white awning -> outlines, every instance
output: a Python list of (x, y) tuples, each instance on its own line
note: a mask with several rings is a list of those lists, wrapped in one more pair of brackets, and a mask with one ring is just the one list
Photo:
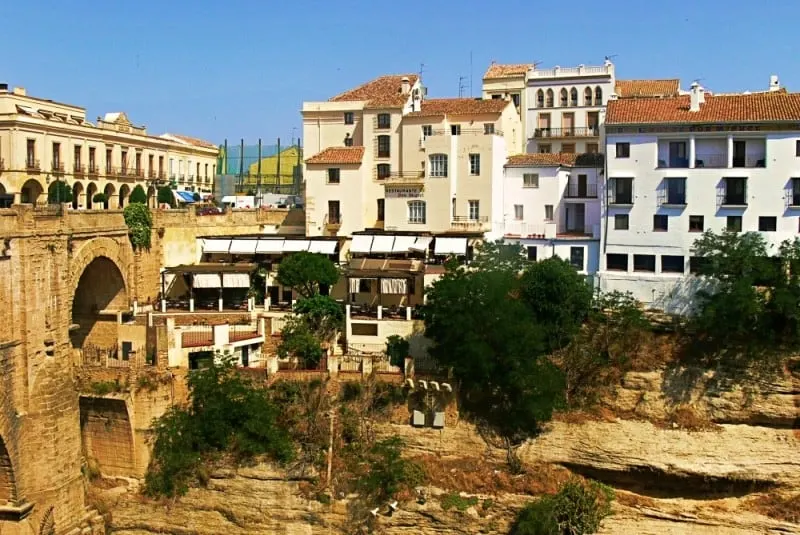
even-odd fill
[(229, 253), (234, 254), (255, 254), (258, 241), (257, 239), (232, 239), (230, 244)]
[(221, 288), (221, 282), (220, 274), (216, 274), (212, 273), (211, 274), (205, 273), (207, 274), (195, 274), (193, 277), (193, 288)]
[(409, 251), (413, 246), (416, 240), (416, 236), (396, 236), (393, 247), (392, 252), (397, 253), (405, 253)]
[(168, 294), (175, 280), (176, 274), (174, 273), (165, 273), (163, 274), (164, 278), (164, 283), (165, 293), (167, 293)]
[(395, 236), (389, 235), (375, 235), (373, 241), (370, 253), (391, 253), (393, 249), (394, 239), (395, 241)]
[(466, 255), (467, 243), (467, 238), (458, 238), (436, 237), (435, 242), (435, 249), (434, 253), (437, 255), (446, 255), (450, 254), (463, 256)]
[(310, 244), (310, 240), (290, 240), (286, 239), (284, 243), (284, 252), (292, 252), (307, 251)]
[(284, 239), (259, 239), (256, 249), (256, 253), (261, 254), (273, 254), (282, 253), (284, 250)]
[(369, 253), (371, 249), (373, 239), (373, 235), (353, 235), (350, 250), (351, 253)]
[(311, 241), (308, 251), (312, 253), (318, 253), (327, 255), (331, 255), (335, 253), (337, 242), (327, 240), (325, 241), (319, 240), (315, 241)]
[(406, 279), (388, 278), (384, 279), (381, 279), (381, 294), (398, 294), (402, 295), (407, 293), (407, 283)]
[(417, 237), (413, 245), (408, 248), (411, 250), (423, 252), (427, 251), (433, 238), (425, 236), (426, 237)]
[(250, 288), (250, 275), (247, 273), (223, 273), (222, 282), (224, 288)]
[(236, 196), (223, 196), (221, 200), (222, 203), (226, 204), (231, 203), (235, 203), (236, 201)]
[(203, 239), (202, 252), (204, 253), (228, 253), (231, 242), (231, 239)]

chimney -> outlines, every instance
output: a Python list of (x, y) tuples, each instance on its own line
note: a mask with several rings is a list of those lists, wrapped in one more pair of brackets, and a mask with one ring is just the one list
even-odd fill
[(404, 76), (401, 81), (401, 93), (404, 95), (408, 95), (410, 92), (411, 85), (409, 79), (409, 78)]
[(778, 91), (780, 88), (779, 80), (777, 75), (771, 75), (770, 78), (769, 87), (769, 92)]
[(700, 110), (700, 106), (704, 101), (703, 90), (699, 83), (695, 81), (691, 84), (690, 89), (690, 112), (696, 112)]
[(14, 87), (13, 90), (13, 94), (20, 96), (26, 96), (27, 94), (25, 88), (21, 87)]

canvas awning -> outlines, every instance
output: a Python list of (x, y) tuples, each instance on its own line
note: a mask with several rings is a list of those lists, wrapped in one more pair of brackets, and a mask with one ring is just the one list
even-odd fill
[(392, 252), (395, 236), (389, 235), (374, 235), (373, 240), (370, 252), (375, 253), (390, 253)]
[(216, 273), (199, 273), (194, 275), (193, 282), (193, 288), (220, 288), (222, 283), (221, 279), (220, 274)]
[(449, 254), (465, 256), (466, 255), (467, 245), (467, 238), (438, 237), (435, 240), (435, 248), (434, 253), (437, 255), (449, 255)]
[(428, 236), (424, 236), (420, 237), (417, 237), (413, 245), (409, 246), (409, 250), (423, 252), (427, 251), (430, 245), (432, 238)]
[(236, 239), (232, 239), (230, 244), (229, 253), (234, 254), (255, 254), (258, 240), (254, 239)]
[(173, 190), (174, 195), (177, 201), (187, 203), (195, 203), (194, 194), (193, 192)]
[(414, 236), (395, 236), (395, 238), (392, 252), (397, 253), (405, 253), (409, 251), (413, 246), (417, 238)]
[(223, 196), (220, 202), (226, 204), (231, 203), (235, 203), (236, 201), (236, 196)]
[(278, 254), (283, 252), (284, 248), (284, 239), (259, 239), (256, 249), (256, 253), (261, 254)]
[(222, 284), (224, 288), (250, 288), (250, 277), (249, 273), (222, 273)]
[(310, 244), (310, 240), (290, 240), (286, 239), (284, 243), (284, 252), (292, 252), (307, 251)]
[(231, 243), (231, 239), (203, 239), (202, 250), (203, 253), (228, 253)]
[(370, 252), (373, 240), (373, 235), (353, 235), (352, 240), (350, 247), (350, 252), (355, 253), (368, 253)]
[(331, 255), (335, 253), (337, 242), (333, 241), (325, 240), (326, 241), (319, 240), (311, 241), (309, 246), (308, 251), (312, 253), (318, 253), (327, 255)]

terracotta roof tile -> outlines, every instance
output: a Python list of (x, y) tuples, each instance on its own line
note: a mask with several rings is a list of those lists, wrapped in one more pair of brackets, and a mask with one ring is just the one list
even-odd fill
[(362, 145), (359, 147), (330, 147), (325, 149), (319, 153), (306, 160), (306, 164), (361, 164), (365, 149)]
[(603, 165), (603, 154), (597, 153), (529, 153), (509, 156), (505, 165), (507, 167), (537, 167), (558, 166), (581, 167), (595, 167)]
[(500, 99), (485, 99), (485, 100), (466, 98), (448, 98), (446, 99), (431, 99), (422, 101), (421, 111), (412, 112), (406, 115), (414, 117), (420, 117), (450, 115), (500, 114), (511, 102)]
[(402, 79), (407, 77), (412, 87), (416, 83), (418, 76), (414, 74), (406, 74), (402, 75), (390, 75), (382, 76), (333, 97), (328, 100), (334, 102), (367, 101), (367, 107), (374, 108), (389, 108), (402, 107), (407, 101), (410, 96), (402, 93)]
[(524, 76), (533, 66), (532, 64), (500, 64), (492, 63), (484, 75), (483, 79), (496, 79), (520, 76)]
[(768, 93), (713, 96), (706, 94), (699, 110), (695, 112), (690, 111), (690, 95), (667, 98), (631, 99), (612, 100), (608, 104), (606, 120), (607, 125), (623, 124), (692, 123), (696, 124), (749, 123), (784, 121), (800, 121), (800, 93), (768, 92)]
[(652, 80), (617, 80), (615, 86), (615, 92), (621, 98), (650, 97), (656, 97), (675, 96), (679, 95), (680, 87), (680, 79), (654, 79)]

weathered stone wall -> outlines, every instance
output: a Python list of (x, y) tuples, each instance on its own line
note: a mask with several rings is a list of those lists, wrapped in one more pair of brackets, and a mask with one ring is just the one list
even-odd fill
[(135, 470), (133, 431), (126, 401), (109, 397), (84, 397), (80, 397), (80, 415), (83, 450), (87, 457), (96, 461), (102, 474), (110, 476), (123, 476), (128, 477), (134, 474)]

